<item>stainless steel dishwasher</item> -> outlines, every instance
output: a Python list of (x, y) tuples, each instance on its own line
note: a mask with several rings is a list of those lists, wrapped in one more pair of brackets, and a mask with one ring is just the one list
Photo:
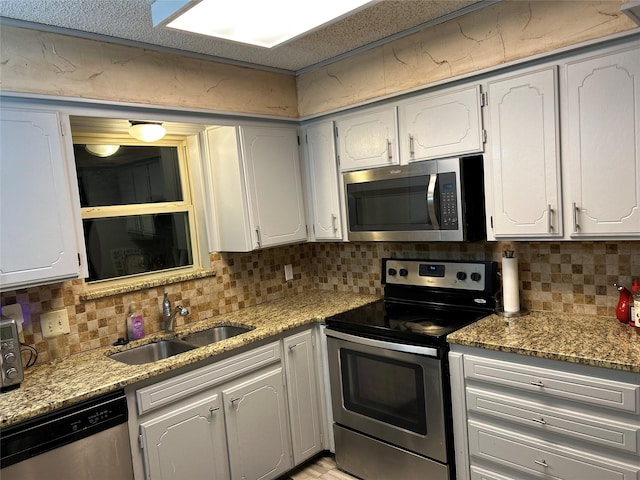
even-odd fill
[(4, 480), (40, 480), (44, 478), (62, 479), (125, 480), (133, 479), (133, 472), (127, 423), (128, 413), (124, 392), (119, 390), (10, 426), (0, 431), (0, 450), (1, 464), (0, 477)]

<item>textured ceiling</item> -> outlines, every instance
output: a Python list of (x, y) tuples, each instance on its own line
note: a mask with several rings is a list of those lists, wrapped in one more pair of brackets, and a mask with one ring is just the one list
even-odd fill
[[(0, 15), (4, 24), (49, 30), (148, 47), (173, 50), (262, 67), (297, 72), (303, 71), (341, 56), (400, 34), (410, 33), (424, 26), (486, 6), (497, 0), (383, 0), (346, 18), (291, 42), (272, 49), (253, 47), (172, 30), (152, 27), (150, 0), (0, 0)], [(300, 0), (301, 7), (306, 1), (328, 1), (324, 0)]]

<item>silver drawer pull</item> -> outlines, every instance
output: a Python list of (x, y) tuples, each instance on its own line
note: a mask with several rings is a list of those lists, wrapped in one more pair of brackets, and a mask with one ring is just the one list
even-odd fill
[(231, 399), (231, 406), (236, 410), (238, 409), (241, 398), (233, 398), (235, 399)]
[(300, 344), (292, 344), (294, 345), (289, 345), (289, 347), (288, 347), (290, 351), (292, 351)]
[(549, 467), (545, 460), (534, 460), (534, 464), (535, 463), (538, 465), (545, 467)]
[(547, 423), (543, 418), (532, 418), (531, 420), (534, 422), (544, 425), (548, 424)]
[(541, 381), (533, 381), (529, 383), (533, 386), (541, 387), (545, 387), (544, 383)]
[(209, 410), (210, 414), (213, 415), (217, 413), (219, 409), (219, 407), (210, 407)]

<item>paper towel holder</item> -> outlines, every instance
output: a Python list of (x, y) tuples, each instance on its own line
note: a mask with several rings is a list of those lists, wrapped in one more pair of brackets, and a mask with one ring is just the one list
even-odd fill
[[(529, 311), (520, 305), (518, 312), (506, 312), (503, 308), (500, 303), (500, 298), (499, 298), (503, 291), (502, 287), (497, 291), (495, 296), (496, 302), (496, 309), (495, 313), (500, 316), (508, 318), (513, 318), (527, 316), (529, 313)], [(515, 250), (505, 250), (504, 254), (506, 258), (514, 258), (515, 254)], [(498, 272), (498, 276), (502, 276), (502, 272)]]

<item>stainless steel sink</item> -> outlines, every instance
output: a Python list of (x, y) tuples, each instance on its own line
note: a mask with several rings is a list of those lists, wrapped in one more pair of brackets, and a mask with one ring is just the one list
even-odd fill
[(189, 334), (180, 338), (187, 343), (199, 346), (204, 346), (230, 338), (253, 330), (251, 327), (231, 326), (216, 326), (205, 330)]
[(163, 340), (143, 345), (109, 355), (109, 358), (131, 365), (135, 365), (149, 363), (159, 360), (165, 359), (197, 348), (196, 346), (187, 344), (176, 340)]

